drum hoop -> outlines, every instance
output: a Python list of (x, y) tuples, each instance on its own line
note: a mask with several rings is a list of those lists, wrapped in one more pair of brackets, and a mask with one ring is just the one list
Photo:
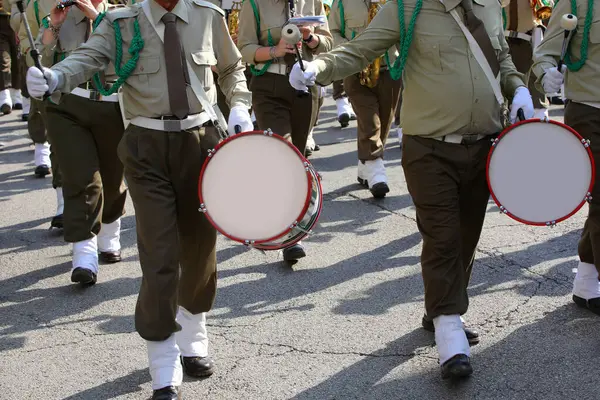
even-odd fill
[(537, 122), (542, 122), (557, 125), (567, 130), (577, 137), (587, 152), (591, 165), (591, 175), (590, 184), (588, 188), (587, 194), (590, 195), (594, 186), (595, 180), (595, 162), (589, 145), (586, 146), (582, 144), (586, 139), (571, 127), (558, 121), (535, 118), (533, 119), (519, 121), (504, 129), (497, 138), (492, 140), (492, 146), (488, 154), (486, 165), (486, 178), (490, 194), (496, 204), (500, 209), (502, 213), (521, 223), (534, 226), (552, 226), (569, 218), (578, 212), (588, 200), (587, 195), (576, 208), (568, 214), (554, 221), (540, 222), (529, 221), (516, 216), (511, 213), (503, 207), (496, 196), (490, 183), (489, 169), (493, 153), (496, 148), (497, 143), (512, 130), (519, 126), (530, 123)]
[[(274, 133), (270, 131), (248, 131), (239, 133), (233, 136), (229, 136), (214, 147), (204, 162), (199, 176), (198, 193), (200, 204), (200, 212), (203, 212), (208, 221), (222, 234), (231, 240), (251, 246), (257, 244), (268, 243), (287, 235), (296, 225), (290, 225), (280, 233), (272, 237), (266, 239), (258, 240), (243, 239), (232, 235), (224, 231), (211, 217), (208, 211), (203, 208), (204, 200), (202, 194), (202, 183), (205, 171), (213, 155), (222, 147), (226, 144), (240, 137), (246, 136), (257, 135), (272, 137), (281, 141), (291, 148), (304, 164), (308, 182), (308, 189), (302, 210), (295, 220), (296, 224), (300, 221), (307, 211), (310, 205), (312, 191), (313, 179), (310, 172), (310, 168), (313, 168), (311, 163), (306, 159), (294, 145), (280, 135)], [(322, 187), (319, 178), (317, 178), (317, 184), (321, 190), (321, 195), (319, 200), (322, 201)]]

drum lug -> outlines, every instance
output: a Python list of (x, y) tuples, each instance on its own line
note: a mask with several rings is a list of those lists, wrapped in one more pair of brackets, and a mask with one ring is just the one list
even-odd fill
[(295, 228), (298, 224), (298, 223), (299, 222), (295, 221), (288, 227), (291, 229)]
[(498, 143), (499, 139), (497, 138), (493, 138), (492, 140), (491, 138), (492, 146), (494, 146)]
[(548, 221), (550, 222), (546, 222), (546, 226), (548, 226), (552, 228), (556, 226), (556, 221)]
[(585, 197), (585, 200), (589, 203), (591, 203), (592, 197), (591, 193), (589, 192), (588, 192)]
[(499, 209), (500, 209), (500, 213), (507, 214), (508, 214), (508, 210), (503, 206), (500, 206)]
[(207, 157), (210, 157), (208, 158), (212, 157), (215, 152), (215, 150), (213, 149), (209, 149), (207, 153)]
[(206, 213), (207, 211), (204, 203), (202, 203), (201, 202), (200, 207), (198, 210), (199, 212)]
[(549, 123), (550, 121), (549, 117), (545, 115), (544, 116), (544, 117), (539, 120), (542, 122)]
[(272, 130), (270, 128), (264, 131), (263, 132), (264, 135), (267, 136), (272, 136), (273, 134)]
[(581, 141), (584, 147), (587, 148), (590, 146), (590, 140), (588, 139), (581, 139)]

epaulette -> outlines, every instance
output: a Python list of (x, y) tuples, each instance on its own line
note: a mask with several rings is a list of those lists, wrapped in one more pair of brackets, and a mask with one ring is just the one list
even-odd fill
[(136, 5), (126, 7), (122, 7), (112, 8), (108, 10), (105, 17), (108, 21), (112, 23), (116, 20), (130, 18), (134, 18), (138, 16), (140, 11), (140, 8), (138, 4), (134, 4)]
[(220, 14), (225, 17), (225, 13), (224, 10), (212, 3), (208, 1), (200, 0), (192, 0), (193, 3), (201, 7), (211, 8), (211, 9), (215, 10)]

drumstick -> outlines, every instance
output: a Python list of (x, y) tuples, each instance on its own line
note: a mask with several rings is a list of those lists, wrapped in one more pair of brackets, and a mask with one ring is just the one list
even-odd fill
[[(293, 24), (289, 24), (284, 26), (282, 30), (282, 38), (288, 45), (292, 45), (295, 49), (299, 64), (302, 71), (306, 71), (305, 70), (299, 47), (298, 48), (297, 44), (302, 38), (302, 34), (297, 26)], [(298, 96), (306, 96), (310, 93), (307, 91), (298, 90)]]
[(562, 46), (561, 55), (558, 65), (558, 71), (561, 72), (562, 67), (569, 43), (573, 33), (577, 26), (578, 20), (576, 16), (572, 14), (565, 14), (561, 19), (560, 25), (564, 30), (564, 37)]
[[(15, 3), (18, 9), (21, 16), (21, 19), (25, 27), (31, 50), (30, 51), (30, 55), (34, 62), (35, 67), (39, 69), (43, 74), (43, 69), (41, 65), (40, 59), (40, 55), (37, 49), (36, 49), (34, 40), (30, 29), (29, 22), (26, 16), (23, 4), (23, 0), (19, 0)], [(51, 93), (47, 92), (46, 93), (43, 98), (45, 99), (50, 97)]]

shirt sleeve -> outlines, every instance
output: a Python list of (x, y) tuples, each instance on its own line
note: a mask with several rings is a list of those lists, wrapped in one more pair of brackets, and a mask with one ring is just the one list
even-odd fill
[(332, 35), (335, 46), (348, 42), (348, 39), (342, 37), (342, 33), (346, 33), (341, 31), (341, 15), (339, 9), (339, 0), (334, 0), (331, 6), (331, 10), (329, 16), (329, 20), (328, 20), (330, 31)]
[(533, 53), (533, 63), (532, 70), (536, 77), (538, 78), (535, 83), (536, 87), (543, 92), (541, 82), (546, 70), (553, 67), (557, 67), (561, 54), (562, 48), (562, 44), (564, 37), (564, 30), (561, 28), (560, 23), (563, 15), (570, 12), (570, 1), (561, 1), (557, 2), (550, 18), (543, 40)]
[(317, 82), (321, 85), (326, 85), (359, 72), (369, 65), (372, 61), (381, 56), (391, 47), (399, 41), (399, 24), (397, 3), (393, 1), (385, 4), (363, 32), (351, 41), (325, 54), (320, 55), (315, 61), (317, 69)]
[[(319, 38), (319, 44), (316, 48), (312, 50), (314, 54), (318, 54), (325, 53), (329, 51), (333, 48), (334, 41), (331, 33), (329, 30), (329, 26), (326, 18), (325, 24), (315, 28), (315, 33)], [(315, 15), (319, 15), (326, 16), (323, 4), (321, 0), (315, 0)]]
[(255, 64), (255, 53), (261, 46), (259, 42), (259, 38), (257, 35), (257, 26), (252, 6), (249, 0), (245, 0), (242, 5), (239, 16), (237, 46), (242, 56), (242, 60), (246, 63)]

